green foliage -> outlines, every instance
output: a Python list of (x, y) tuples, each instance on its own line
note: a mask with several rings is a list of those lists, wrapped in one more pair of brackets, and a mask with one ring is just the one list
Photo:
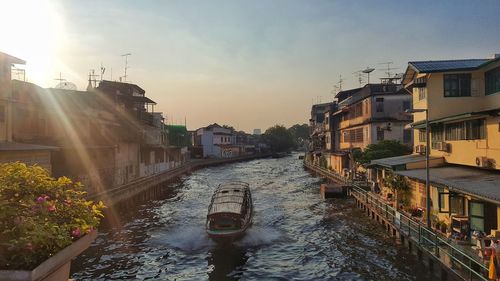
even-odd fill
[(294, 142), (293, 137), (289, 131), (285, 127), (281, 125), (275, 125), (275, 126), (268, 128), (262, 136), (263, 140), (270, 145), (272, 151), (277, 152), (282, 152), (290, 150), (294, 147)]
[(390, 172), (386, 171), (386, 173), (384, 179), (384, 185), (386, 186), (395, 192), (405, 192), (409, 191), (410, 187), (406, 179), (402, 176), (394, 174)]
[(295, 145), (299, 147), (304, 145), (304, 141), (308, 139), (309, 135), (309, 126), (306, 124), (296, 124), (287, 129), (293, 137), (293, 138)]
[(17, 162), (18, 163), (0, 164), (0, 269), (19, 269), (30, 270), (71, 243), (98, 226), (100, 220), (103, 216), (102, 211), (105, 207), (102, 202), (96, 203), (84, 199), (86, 193), (80, 183), (73, 183), (70, 179), (63, 177), (57, 179), (51, 178), (46, 170), (38, 166), (30, 166)]
[(391, 157), (399, 156), (409, 154), (413, 151), (411, 148), (395, 140), (384, 140), (377, 143), (368, 145), (366, 149), (362, 152), (359, 152), (355, 155), (353, 155), (356, 162), (363, 164), (369, 163), (373, 160), (384, 158)]
[(169, 145), (171, 145), (179, 147), (189, 146), (190, 142), (189, 133), (188, 135), (187, 129), (185, 126), (179, 125), (168, 125), (167, 124)]
[(324, 155), (320, 157), (319, 162), (320, 167), (325, 168), (327, 168), (327, 160), (325, 156)]

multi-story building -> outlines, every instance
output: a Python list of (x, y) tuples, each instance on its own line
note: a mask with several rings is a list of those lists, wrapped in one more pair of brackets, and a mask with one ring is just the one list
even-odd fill
[(337, 173), (345, 174), (346, 170), (353, 169), (352, 151), (356, 149), (364, 149), (370, 144), (375, 144), (382, 140), (397, 140), (406, 145), (412, 146), (412, 130), (404, 127), (411, 122), (411, 116), (405, 114), (405, 110), (412, 108), (412, 97), (410, 92), (399, 84), (387, 84), (367, 84), (363, 87), (339, 92), (336, 96), (338, 103), (338, 110), (331, 115), (331, 119), (338, 121), (337, 130), (337, 140), (334, 151), (331, 155), (330, 163), (332, 167)]
[(38, 144), (26, 143), (20, 141), (14, 136), (15, 114), (15, 107), (18, 103), (13, 96), (12, 65), (24, 65), (25, 61), (4, 53), (0, 52), (0, 163), (9, 162), (20, 161), (30, 165), (37, 164), (45, 168), (49, 171), (52, 171), (51, 156), (53, 151), (57, 149), (56, 147)]
[[(407, 180), (410, 191), (404, 203), (410, 208), (420, 208), (425, 210), (427, 201), (425, 187), (426, 174), (424, 153), (429, 148), (430, 160), (430, 181), (431, 191), (430, 196), (431, 208), (430, 212), (433, 222), (441, 221), (441, 225), (447, 224), (450, 232), (463, 239), (470, 239), (473, 229), (487, 233), (500, 227), (500, 56), (488, 59), (477, 59), (409, 62), (403, 81), (406, 88), (412, 89), (414, 109), (427, 110), (430, 127), (430, 139), (431, 147), (426, 147), (425, 112), (414, 113), (414, 121), (411, 125), (416, 132), (414, 137), (415, 151), (413, 155), (375, 160), (371, 163), (378, 171), (379, 182), (383, 187), (385, 174), (391, 172), (403, 177)], [(391, 190), (382, 188), (382, 195), (391, 194)]]
[(205, 127), (197, 129), (193, 137), (193, 146), (202, 149), (202, 154), (204, 158), (227, 158), (239, 156), (239, 148), (236, 144), (236, 138), (234, 133), (231, 129), (223, 127), (215, 123)]

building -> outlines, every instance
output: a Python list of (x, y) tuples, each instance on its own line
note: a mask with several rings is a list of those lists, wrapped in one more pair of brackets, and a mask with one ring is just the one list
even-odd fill
[(372, 165), (377, 171), (377, 181), (382, 186), (381, 195), (387, 198), (394, 192), (384, 186), (384, 180), (389, 172), (405, 179), (409, 187), (409, 191), (405, 193), (398, 205), (404, 209), (420, 209), (425, 211), (427, 202), (425, 186), (426, 175), (425, 164), (425, 151), (429, 148), (430, 160), (430, 201), (433, 226), (459, 239), (467, 240), (479, 232), (495, 234), (500, 227), (500, 164), (500, 55), (492, 58), (476, 59), (409, 62), (403, 81), (405, 88), (412, 90), (414, 109), (427, 109), (430, 128), (430, 147), (426, 147), (425, 112), (415, 113), (411, 126), (414, 130), (414, 155), (381, 159), (372, 161)]
[(15, 134), (14, 128), (15, 124), (16, 110), (17, 100), (13, 93), (12, 69), (13, 65), (24, 65), (25, 61), (4, 53), (0, 52), (0, 163), (19, 161), (23, 162), (29, 165), (37, 164), (45, 168), (50, 172), (52, 171), (52, 154), (57, 148), (52, 146), (28, 143), (24, 143), (23, 140), (18, 140)]
[(231, 129), (223, 127), (215, 123), (205, 127), (197, 129), (195, 134), (193, 136), (193, 146), (195, 149), (202, 150), (202, 154), (203, 158), (229, 158), (239, 156), (240, 151), (238, 146), (236, 144), (236, 138), (234, 133)]
[(383, 140), (397, 140), (411, 147), (413, 142), (412, 137), (412, 130), (404, 127), (412, 122), (411, 116), (405, 113), (405, 110), (412, 108), (412, 97), (410, 92), (399, 84), (385, 83), (380, 84), (367, 84), (363, 87), (339, 92), (336, 96), (338, 103), (337, 111), (332, 113), (330, 117), (334, 124), (333, 126), (337, 132), (333, 137), (336, 137), (336, 142), (330, 145), (332, 152), (330, 156), (330, 165), (337, 173), (345, 175), (347, 171), (354, 169), (354, 162), (352, 156), (353, 150), (359, 149), (364, 150), (368, 145), (377, 143)]

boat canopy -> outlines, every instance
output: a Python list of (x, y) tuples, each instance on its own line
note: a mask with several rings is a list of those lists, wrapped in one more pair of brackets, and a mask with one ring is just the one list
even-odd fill
[(219, 213), (226, 213), (241, 214), (244, 207), (244, 203), (245, 197), (248, 191), (248, 184), (244, 183), (236, 182), (232, 182), (222, 185), (220, 185), (215, 192), (212, 198), (212, 202), (209, 209), (208, 216)]

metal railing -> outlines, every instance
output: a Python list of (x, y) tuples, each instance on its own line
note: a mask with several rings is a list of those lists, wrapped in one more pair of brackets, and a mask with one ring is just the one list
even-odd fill
[(353, 196), (370, 206), (379, 214), (390, 222), (402, 233), (406, 234), (407, 238), (412, 240), (434, 257), (440, 261), (456, 274), (465, 280), (479, 280), (488, 281), (488, 269), (484, 262), (466, 252), (450, 242), (447, 238), (426, 227), (423, 223), (412, 218), (403, 213), (397, 211), (394, 207), (383, 200), (378, 196), (362, 188), (358, 184), (347, 178), (342, 176), (331, 170), (327, 169), (306, 161), (303, 162), (305, 166), (318, 172), (326, 176), (351, 186), (350, 191)]
[(481, 261), (460, 249), (448, 241), (448, 239), (428, 228), (421, 223), (402, 213), (396, 211), (396, 209), (382, 200), (377, 196), (353, 184), (350, 192), (355, 197), (371, 207), (381, 216), (385, 218), (394, 225), (397, 229), (415, 242), (424, 249), (431, 255), (438, 259), (459, 276), (466, 280), (488, 280), (488, 267)]

